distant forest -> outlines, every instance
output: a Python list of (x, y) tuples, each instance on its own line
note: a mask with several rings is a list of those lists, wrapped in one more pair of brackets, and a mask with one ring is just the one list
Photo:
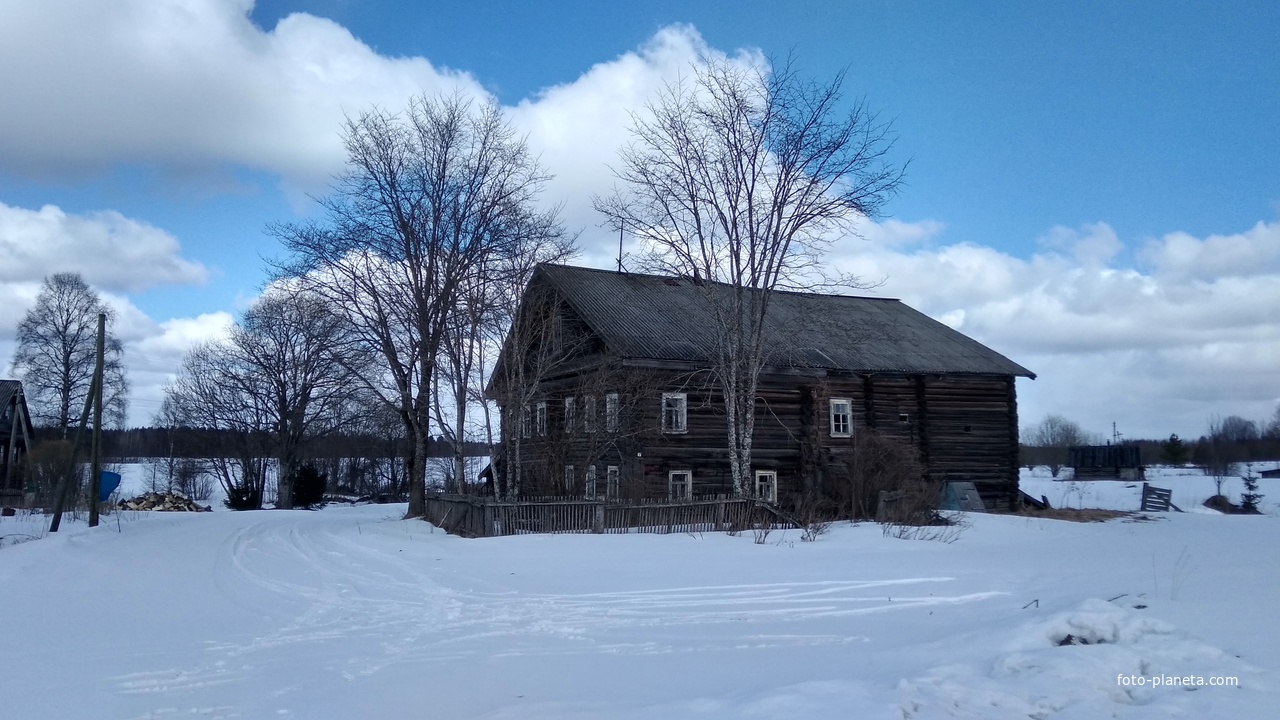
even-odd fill
[[(225, 430), (147, 427), (124, 430), (103, 430), (103, 455), (112, 461), (121, 462), (132, 459), (237, 457), (245, 446), (262, 448), (261, 457), (270, 457), (270, 438), (267, 433), (249, 434)], [(374, 459), (403, 457), (409, 448), (403, 438), (363, 434), (335, 434), (318, 439), (303, 454), (309, 459), (329, 459), (352, 458)], [(427, 441), (427, 457), (451, 457), (453, 444), (450, 440), (432, 438)], [(483, 442), (464, 442), (464, 454), (470, 457), (486, 457), (489, 451)], [(57, 431), (53, 429), (37, 430), (37, 436), (43, 439), (51, 438)]]

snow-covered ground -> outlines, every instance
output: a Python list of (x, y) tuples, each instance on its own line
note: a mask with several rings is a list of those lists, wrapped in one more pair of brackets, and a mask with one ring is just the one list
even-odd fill
[[(970, 526), (951, 543), (887, 538), (876, 525), (838, 525), (815, 543), (801, 543), (796, 532), (775, 532), (760, 546), (748, 534), (524, 536), (469, 541), (449, 536), (422, 522), (399, 520), (403, 505), (237, 513), (123, 513), (93, 530), (72, 522), (58, 535), (41, 537), (40, 518), (0, 518), (0, 535), (40, 538), (0, 548), (0, 718), (656, 718), (1266, 718), (1280, 707), (1280, 646), (1275, 604), (1280, 594), (1280, 514), (1247, 517), (1192, 513), (1084, 524), (1021, 517), (970, 515)], [(1154, 686), (1155, 678), (1234, 678), (1235, 686)], [(1264, 508), (1280, 497), (1280, 483), (1263, 480)], [(1114, 483), (1085, 495), (1122, 500)]]

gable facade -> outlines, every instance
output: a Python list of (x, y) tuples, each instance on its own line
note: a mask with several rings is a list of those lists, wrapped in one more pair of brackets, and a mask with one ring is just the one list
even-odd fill
[(21, 478), (22, 462), (31, 446), (33, 430), (21, 383), (16, 380), (0, 380), (0, 506), (13, 507), (20, 504), (22, 496), (22, 482)]

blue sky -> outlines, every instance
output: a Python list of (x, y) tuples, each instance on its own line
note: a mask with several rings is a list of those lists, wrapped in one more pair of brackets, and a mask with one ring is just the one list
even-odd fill
[(121, 0), (0, 3), (0, 176), (0, 363), (7, 372), (14, 328), (46, 273), (78, 269), (119, 308), (137, 394), (132, 420), (145, 423), (158, 402), (159, 389), (191, 343), (215, 335), (261, 290), (265, 258), (279, 252), (263, 226), (305, 218), (342, 161), (336, 133), (342, 116), (378, 104), (395, 110), (413, 93), (456, 89), (498, 98), (554, 175), (547, 202), (564, 202), (568, 224), (582, 230), (582, 263), (606, 265), (613, 241), (596, 227), (589, 196), (612, 181), (605, 165), (626, 136), (626, 112), (702, 54), (788, 56), (816, 79), (847, 71), (845, 90), (895, 122), (898, 160), (910, 162), (908, 186), (864, 236), (835, 245), (832, 262), (887, 282), (877, 293), (898, 297), (1003, 351), (1041, 376), (1019, 386), (1025, 423), (1058, 411), (1101, 433), (1114, 421), (1130, 436), (1199, 435), (1211, 414), (1267, 418), (1280, 394), (1280, 131), (1280, 10), (1272, 3), (905, 3), (901, 2), (719, 3), (421, 3), (378, 1)]

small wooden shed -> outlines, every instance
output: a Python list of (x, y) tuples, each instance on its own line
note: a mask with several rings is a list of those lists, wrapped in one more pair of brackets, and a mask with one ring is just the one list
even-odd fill
[(1140, 448), (1136, 445), (1105, 445), (1101, 446), (1077, 446), (1068, 449), (1068, 465), (1073, 468), (1075, 479), (1117, 479), (1129, 481), (1143, 480), (1145, 476), (1145, 468), (1141, 465)]

